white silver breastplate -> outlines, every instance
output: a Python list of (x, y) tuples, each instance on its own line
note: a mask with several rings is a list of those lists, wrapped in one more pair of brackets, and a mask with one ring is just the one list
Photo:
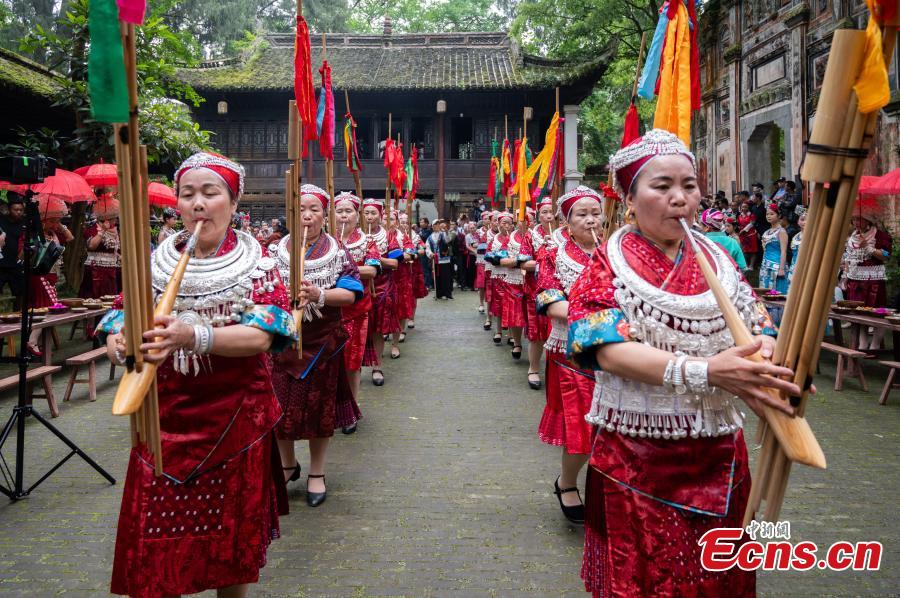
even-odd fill
[[(706, 437), (732, 434), (743, 425), (743, 415), (737, 410), (735, 397), (715, 387), (705, 394), (680, 395), (663, 387), (625, 379), (606, 372), (595, 372), (596, 381), (592, 406), (586, 421), (629, 436), (671, 439)], [(629, 333), (634, 339), (663, 350), (695, 356), (709, 357), (733, 346), (734, 342), (711, 291), (693, 295), (678, 295), (661, 289), (643, 279), (627, 263), (621, 247), (622, 237), (633, 230), (629, 225), (612, 234), (607, 247), (609, 262), (614, 274), (615, 298), (629, 325)], [(714, 266), (723, 287), (747, 325), (758, 330), (755, 300), (748, 285), (742, 281), (724, 251), (701, 235), (695, 233), (694, 238), (713, 256)]]
[(367, 252), (368, 244), (366, 236), (360, 232), (360, 233), (356, 241), (344, 243), (344, 246), (350, 254), (352, 258), (357, 265), (363, 265)]
[[(521, 269), (518, 265), (513, 267), (493, 266), (493, 275), (502, 280), (510, 284), (524, 284), (524, 276)], [(510, 234), (506, 250), (508, 259), (518, 259), (521, 245), (515, 241), (514, 235)], [(502, 243), (496, 236), (491, 243), (491, 251), (496, 252), (502, 250)]]
[[(279, 284), (275, 260), (262, 256), (262, 248), (251, 235), (236, 230), (237, 240), (236, 247), (225, 255), (207, 258), (192, 258), (189, 262), (174, 305), (173, 315), (190, 324), (207, 323), (217, 326), (240, 322), (245, 311), (252, 309), (255, 304), (253, 298), (254, 292), (260, 295), (275, 288)], [(176, 245), (178, 234), (164, 240), (151, 257), (151, 278), (155, 303), (159, 299), (172, 276), (181, 254)]]

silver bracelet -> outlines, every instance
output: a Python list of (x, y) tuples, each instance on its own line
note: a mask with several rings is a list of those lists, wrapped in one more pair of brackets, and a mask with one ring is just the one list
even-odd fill
[(705, 394), (709, 392), (708, 375), (708, 361), (704, 360), (690, 360), (685, 363), (684, 370), (685, 381), (690, 391), (695, 394)]
[(195, 339), (194, 342), (193, 353), (195, 354), (202, 355), (209, 354), (212, 347), (212, 342), (214, 333), (211, 325), (207, 324), (198, 324), (193, 326)]
[(664, 372), (662, 386), (668, 390), (673, 390), (672, 378), (673, 376), (675, 361), (675, 359), (670, 359), (668, 362)]
[(674, 366), (673, 378), (672, 382), (675, 393), (681, 395), (687, 393), (687, 388), (684, 383), (683, 365), (687, 358), (685, 354), (680, 354), (677, 359)]
[(316, 305), (316, 307), (320, 308), (324, 307), (326, 298), (325, 291), (324, 289), (319, 289), (320, 293), (315, 305)]
[(124, 365), (126, 362), (126, 357), (124, 353), (120, 351), (119, 347), (114, 347), (114, 355), (119, 365)]

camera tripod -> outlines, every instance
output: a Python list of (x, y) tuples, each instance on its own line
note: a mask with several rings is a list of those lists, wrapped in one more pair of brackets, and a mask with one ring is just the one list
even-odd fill
[[(13, 501), (27, 497), (32, 491), (48, 478), (74, 455), (79, 456), (113, 485), (116, 480), (58, 429), (35, 410), (29, 397), (27, 378), (28, 363), (33, 359), (26, 349), (32, 326), (31, 312), (27, 309), (29, 300), (31, 269), (31, 245), (34, 230), (40, 231), (40, 221), (36, 205), (31, 201), (32, 193), (28, 191), (25, 198), (26, 213), (23, 221), (21, 234), (25, 235), (23, 246), (23, 262), (21, 284), (21, 326), (18, 358), (2, 358), (0, 362), (17, 363), (19, 379), (18, 388), (18, 400), (12, 414), (0, 433), (0, 472), (4, 481), (0, 485), (0, 491)], [(28, 417), (33, 417), (67, 446), (70, 452), (49, 469), (35, 482), (26, 488), (24, 484), (26, 440), (25, 442), (26, 422)], [(1, 451), (14, 428), (16, 429), (16, 452), (13, 470)]]

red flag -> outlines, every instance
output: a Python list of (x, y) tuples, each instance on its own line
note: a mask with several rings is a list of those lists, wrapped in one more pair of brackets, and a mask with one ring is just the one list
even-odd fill
[(639, 118), (635, 103), (633, 101), (629, 107), (626, 114), (624, 124), (624, 131), (621, 143), (621, 147), (624, 147), (640, 136), (639, 127)]
[(390, 175), (390, 170), (395, 158), (395, 148), (393, 139), (389, 138), (385, 141), (384, 154), (383, 152), (384, 163), (383, 161), (384, 166), (389, 172)]
[(320, 70), (322, 85), (319, 98), (317, 114), (317, 128), (319, 139), (320, 155), (327, 160), (334, 160), (334, 152), (335, 114), (334, 101), (331, 80), (331, 68), (326, 59)]
[(402, 143), (398, 143), (395, 148), (392, 161), (390, 165), (390, 173), (391, 181), (398, 193), (402, 192), (406, 179), (405, 166), (403, 156), (403, 147)]
[(308, 156), (308, 145), (306, 141), (317, 140), (316, 127), (316, 105), (312, 79), (311, 55), (308, 25), (302, 15), (298, 14), (295, 41), (294, 64), (294, 77), (295, 97), (300, 117), (303, 127), (303, 157)]
[(495, 192), (497, 176), (497, 168), (499, 164), (499, 158), (493, 157), (490, 163), (490, 168), (488, 185), (487, 190), (487, 197), (492, 200), (492, 204), (495, 197)]
[(698, 30), (696, 6), (694, 2), (689, 0), (687, 4), (690, 26), (690, 74), (691, 96), (691, 110), (699, 110), (701, 107), (701, 97), (699, 55)]

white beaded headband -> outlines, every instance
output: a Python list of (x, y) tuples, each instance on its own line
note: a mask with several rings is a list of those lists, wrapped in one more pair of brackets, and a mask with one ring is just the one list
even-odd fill
[[(617, 175), (618, 171), (643, 158), (677, 154), (685, 155), (690, 161), (692, 166), (696, 172), (696, 161), (695, 157), (678, 137), (671, 132), (661, 129), (652, 129), (638, 140), (622, 148), (610, 157), (609, 164), (612, 175), (613, 188), (620, 197), (624, 198), (628, 194), (629, 189), (622, 189)], [(646, 163), (636, 172), (632, 181), (636, 179)]]

